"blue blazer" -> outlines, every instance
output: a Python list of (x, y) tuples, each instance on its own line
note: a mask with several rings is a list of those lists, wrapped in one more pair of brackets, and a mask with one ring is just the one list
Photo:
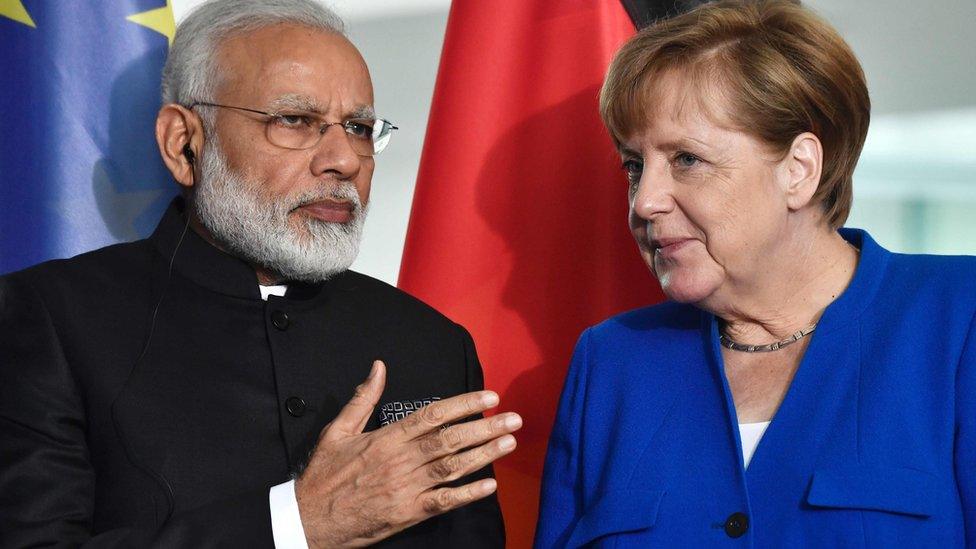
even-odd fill
[(619, 315), (585, 331), (578, 342), (561, 398), (545, 464), (536, 547), (959, 547), (976, 545), (976, 258), (892, 254), (879, 246), (864, 231), (841, 230), (862, 253), (852, 284), (824, 313), (785, 398), (757, 448), (748, 469), (744, 469), (735, 409), (723, 370), (716, 317), (690, 306), (671, 302)]

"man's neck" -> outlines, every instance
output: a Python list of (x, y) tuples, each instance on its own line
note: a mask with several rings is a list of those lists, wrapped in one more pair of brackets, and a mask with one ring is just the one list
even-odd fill
[(282, 277), (278, 274), (259, 266), (253, 265), (252, 266), (255, 270), (259, 284), (265, 286), (279, 285), (283, 282)]

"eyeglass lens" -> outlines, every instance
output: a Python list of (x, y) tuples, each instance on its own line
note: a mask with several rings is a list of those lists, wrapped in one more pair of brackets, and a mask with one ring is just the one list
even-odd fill
[[(330, 126), (308, 114), (283, 113), (272, 116), (267, 123), (267, 138), (272, 144), (289, 149), (303, 149), (315, 146)], [(393, 127), (387, 120), (358, 118), (344, 121), (341, 125), (353, 150), (361, 156), (371, 156), (380, 153), (389, 143)]]

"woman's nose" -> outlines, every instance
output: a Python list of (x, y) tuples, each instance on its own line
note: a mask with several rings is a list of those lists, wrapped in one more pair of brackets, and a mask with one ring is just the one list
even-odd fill
[(650, 220), (655, 217), (669, 212), (674, 209), (673, 182), (666, 172), (649, 169), (646, 165), (631, 199), (631, 209), (634, 214), (646, 220)]

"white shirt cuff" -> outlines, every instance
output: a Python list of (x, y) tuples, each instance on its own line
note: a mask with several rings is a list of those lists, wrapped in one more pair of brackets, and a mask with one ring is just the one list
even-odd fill
[(308, 549), (295, 492), (295, 481), (293, 480), (271, 487), (269, 494), (269, 500), (274, 544), (276, 549)]

